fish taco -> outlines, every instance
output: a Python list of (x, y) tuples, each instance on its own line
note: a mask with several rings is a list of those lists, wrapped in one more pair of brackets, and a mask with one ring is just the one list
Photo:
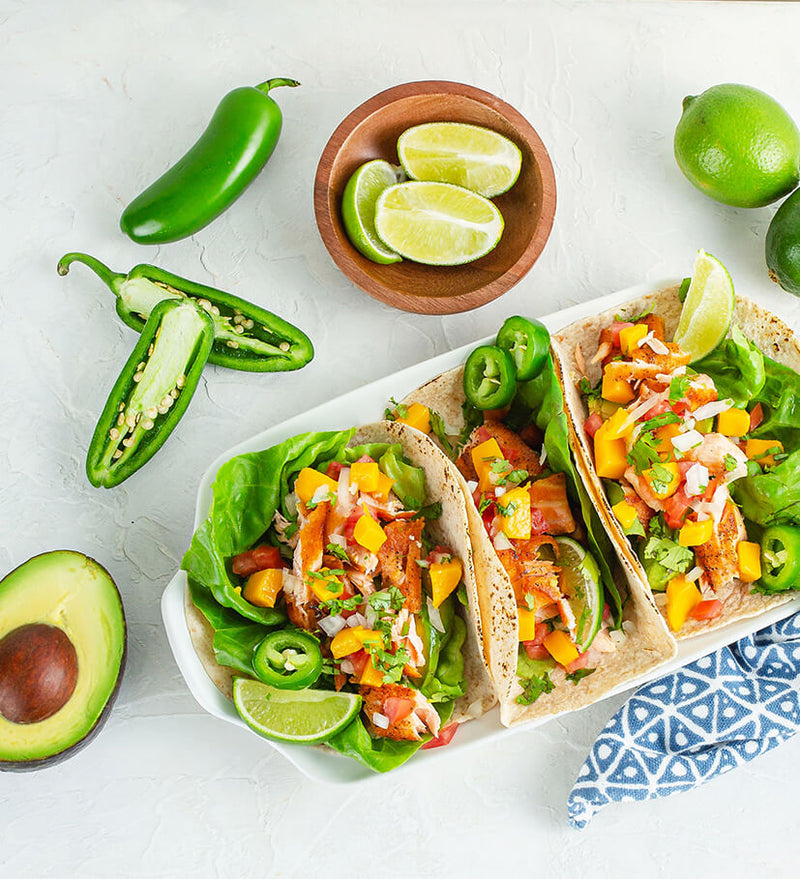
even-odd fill
[(466, 401), (463, 367), (451, 370), (413, 392), (389, 413), (429, 432), (433, 440), (452, 458), (465, 498), (474, 553), (482, 624), (501, 709), (501, 722), (509, 725), (582, 707), (602, 697), (620, 684), (661, 664), (674, 655), (675, 645), (649, 596), (625, 559), (614, 551), (572, 461), (562, 396), (549, 355), (535, 379), (516, 382), (510, 403), (499, 409), (482, 411)]
[(553, 346), (581, 465), (605, 522), (640, 578), (651, 590), (672, 631), (681, 639), (754, 615), (788, 600), (785, 590), (799, 586), (791, 561), (800, 545), (800, 405), (800, 348), (793, 333), (782, 321), (752, 301), (737, 296), (730, 331), (710, 353), (695, 361), (673, 340), (683, 306), (677, 284), (574, 324), (554, 335)]
[[(359, 710), (347, 725), (323, 739), (323, 744), (381, 773), (402, 764), (419, 748), (447, 744), (460, 723), (482, 714), (497, 701), (484, 658), (472, 551), (462, 493), (441, 455), (423, 437), (400, 424), (384, 422), (351, 430), (299, 435), (266, 450), (237, 456), (222, 466), (216, 476), (210, 513), (195, 533), (182, 563), (190, 581), (185, 614), (195, 649), (213, 683), (230, 699), (237, 678), (259, 679), (275, 689), (352, 693)], [(269, 663), (258, 661), (266, 649)]]

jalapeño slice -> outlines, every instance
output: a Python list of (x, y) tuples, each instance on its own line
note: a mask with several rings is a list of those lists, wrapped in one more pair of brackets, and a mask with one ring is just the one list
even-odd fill
[(255, 673), (263, 682), (280, 689), (299, 690), (311, 686), (318, 678), (322, 669), (323, 661), (319, 643), (316, 638), (309, 634), (297, 629), (287, 629), (269, 633), (258, 645), (255, 649), (252, 662)]
[(518, 316), (511, 316), (505, 321), (496, 337), (496, 346), (509, 352), (516, 366), (516, 378), (520, 381), (528, 381), (537, 377), (545, 366), (549, 348), (549, 332), (541, 322)]
[(516, 392), (516, 369), (512, 358), (508, 351), (494, 346), (484, 345), (477, 348), (471, 352), (465, 364), (463, 378), (463, 387), (466, 398), (472, 405), (481, 410), (501, 409), (511, 402)]
[(757, 585), (766, 592), (780, 592), (796, 589), (800, 586), (800, 528), (787, 525), (772, 525), (764, 531), (761, 541), (761, 556), (762, 576)]

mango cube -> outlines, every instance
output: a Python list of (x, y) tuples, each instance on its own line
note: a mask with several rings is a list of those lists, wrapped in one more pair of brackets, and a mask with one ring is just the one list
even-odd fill
[(354, 538), (357, 543), (371, 552), (377, 554), (380, 548), (386, 540), (386, 535), (383, 529), (378, 522), (366, 513), (360, 517), (356, 523), (353, 534)]
[(432, 595), (431, 597), (434, 607), (438, 608), (449, 595), (457, 588), (463, 573), (461, 562), (455, 558), (448, 562), (432, 563), (429, 568)]

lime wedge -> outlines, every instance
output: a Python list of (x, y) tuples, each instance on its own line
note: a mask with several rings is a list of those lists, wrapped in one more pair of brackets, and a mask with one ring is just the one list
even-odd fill
[(375, 231), (375, 205), (379, 196), (386, 188), (395, 184), (404, 177), (401, 169), (383, 160), (372, 160), (359, 167), (350, 178), (345, 188), (342, 199), (342, 216), (346, 232), (352, 244), (365, 256), (372, 261), (381, 264), (389, 264), (401, 261), (401, 257), (383, 244)]
[(587, 650), (600, 627), (602, 621), (604, 602), (599, 569), (594, 557), (573, 539), (565, 537), (556, 537), (560, 552), (556, 562), (562, 569), (560, 586), (569, 603), (575, 621), (574, 630), (570, 627), (580, 653)]
[(494, 204), (487, 199), (467, 189), (447, 183), (413, 181), (399, 184), (386, 189), (377, 200), (375, 220), (376, 229), (382, 241), (391, 249), (413, 261), (433, 265), (458, 265), (476, 260), (492, 250), (500, 239), (504, 225), (502, 216)]
[(689, 288), (682, 309), (674, 340), (684, 352), (690, 354), (692, 363), (699, 360), (714, 349), (726, 335), (731, 325), (735, 304), (735, 297), (733, 283), (727, 270), (717, 259), (704, 251), (698, 250)]
[(489, 198), (502, 194), (512, 187), (518, 178), (522, 161), (521, 151), (512, 141), (492, 130), (479, 126), (449, 122), (437, 122), (419, 125), (406, 130), (399, 138), (397, 148), (400, 161), (409, 177), (416, 180), (445, 182), (462, 186)]
[(260, 682), (245, 678), (235, 678), (233, 688), (233, 697), (236, 708), (243, 720), (256, 732), (267, 738), (281, 742), (310, 744), (324, 741), (343, 728), (356, 716), (361, 704), (361, 697), (351, 693), (308, 689), (297, 691), (279, 689)]

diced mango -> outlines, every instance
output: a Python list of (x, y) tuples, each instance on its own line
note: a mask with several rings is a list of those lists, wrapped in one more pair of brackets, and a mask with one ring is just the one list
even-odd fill
[(455, 558), (448, 562), (430, 564), (429, 571), (432, 592), (431, 599), (434, 607), (438, 608), (442, 603), (457, 587), (461, 580), (463, 571), (461, 562)]
[(364, 669), (358, 683), (365, 686), (376, 687), (383, 685), (383, 672), (375, 667), (373, 657), (371, 655), (369, 661), (365, 664)]
[(274, 607), (277, 597), (283, 586), (283, 570), (279, 568), (258, 571), (248, 577), (241, 595), (251, 604), (261, 607)]
[(656, 429), (653, 434), (658, 441), (656, 448), (661, 461), (675, 461), (675, 450), (671, 440), (682, 432), (680, 424), (668, 424)]
[(601, 394), (604, 399), (613, 402), (624, 404), (629, 402), (634, 399), (635, 394), (629, 382), (625, 380), (621, 380), (613, 379), (609, 374), (604, 373), (602, 381)]
[(731, 408), (718, 415), (717, 422), (717, 432), (725, 436), (734, 437), (741, 436), (749, 431), (750, 427), (750, 415), (745, 409)]
[[(321, 577), (307, 577), (307, 581), (312, 591), (319, 600), (325, 602), (340, 597), (343, 591), (343, 585), (340, 579), (334, 573), (327, 576)], [(319, 573), (323, 575), (326, 574), (326, 569), (322, 569)]]
[(704, 544), (711, 539), (713, 532), (713, 519), (709, 518), (701, 521), (686, 521), (684, 525), (680, 528), (678, 536), (678, 541), (681, 546), (687, 547), (698, 546)]
[(373, 629), (367, 629), (359, 625), (352, 628), (354, 633), (362, 645), (383, 646), (383, 636), (381, 632)]
[(300, 472), (295, 483), (295, 491), (299, 499), (305, 503), (309, 502), (320, 486), (327, 486), (332, 492), (336, 492), (338, 485), (337, 481), (330, 478), (324, 474), (311, 468), (303, 468)]
[(612, 506), (612, 510), (625, 531), (627, 531), (637, 519), (637, 511), (635, 507), (630, 504), (627, 500), (623, 499), (616, 504)]
[(362, 649), (363, 645), (360, 639), (352, 627), (346, 627), (337, 633), (332, 640), (330, 646), (331, 653), (334, 658), (338, 659)]
[(378, 498), (386, 499), (388, 496), (394, 484), (394, 479), (387, 475), (379, 471), (378, 485), (373, 494)]
[(415, 402), (408, 405), (406, 415), (397, 419), (399, 422), (417, 429), (427, 434), (430, 433), (430, 410), (425, 406), (419, 403)]
[(357, 543), (371, 552), (377, 554), (380, 548), (386, 540), (386, 535), (383, 529), (378, 522), (366, 513), (360, 517), (356, 523), (353, 534), (354, 538)]
[(594, 445), (595, 465), (598, 476), (606, 478), (617, 479), (621, 478), (628, 466), (627, 459), (627, 447), (624, 439), (611, 439), (608, 435), (608, 430), (606, 426), (609, 422), (605, 422), (596, 432), (594, 438)]
[(482, 492), (486, 491), (493, 487), (490, 478), (492, 463), (497, 460), (502, 460), (504, 457), (502, 452), (496, 439), (493, 437), (471, 449), (471, 456), (479, 481), (479, 490)]
[(544, 646), (555, 660), (562, 665), (566, 667), (578, 657), (579, 653), (569, 636), (566, 632), (559, 630), (554, 630), (547, 635), (543, 640)]
[(636, 324), (629, 327), (623, 327), (620, 331), (620, 346), (623, 354), (629, 356), (638, 349), (641, 341), (648, 333), (648, 328), (646, 324)]
[(606, 429), (606, 435), (608, 439), (624, 439), (631, 435), (635, 424), (635, 420), (629, 420), (629, 413), (623, 408), (618, 408), (607, 420), (604, 425)]
[(675, 632), (680, 631), (694, 607), (702, 601), (702, 595), (695, 583), (687, 580), (684, 575), (678, 575), (669, 581), (666, 591), (667, 598), (666, 609), (667, 620), (670, 627)]
[(762, 574), (760, 544), (746, 541), (740, 541), (737, 545), (737, 552), (739, 572), (740, 579), (747, 583), (754, 582), (760, 578)]
[(771, 449), (774, 454), (776, 448), (781, 454), (783, 451), (782, 443), (776, 440), (748, 439), (745, 444), (745, 452), (748, 458), (756, 460), (763, 466), (770, 467), (776, 464), (773, 454), (767, 454)]
[(374, 493), (379, 487), (379, 478), (381, 474), (377, 462), (354, 462), (350, 467), (350, 478), (351, 484), (355, 484), (361, 492)]
[[(647, 469), (643, 471), (642, 475), (649, 486), (650, 490), (657, 499), (662, 500), (672, 496), (677, 490), (680, 484), (681, 478), (677, 463), (671, 462), (666, 462), (655, 467)], [(666, 481), (664, 471), (669, 472), (669, 482)]]
[(519, 626), (519, 641), (531, 641), (535, 639), (536, 618), (536, 611), (528, 609), (524, 607), (517, 607)]
[(528, 487), (518, 487), (506, 492), (497, 500), (498, 510), (501, 511), (499, 528), (509, 539), (521, 539), (526, 540), (531, 537), (531, 501)]

